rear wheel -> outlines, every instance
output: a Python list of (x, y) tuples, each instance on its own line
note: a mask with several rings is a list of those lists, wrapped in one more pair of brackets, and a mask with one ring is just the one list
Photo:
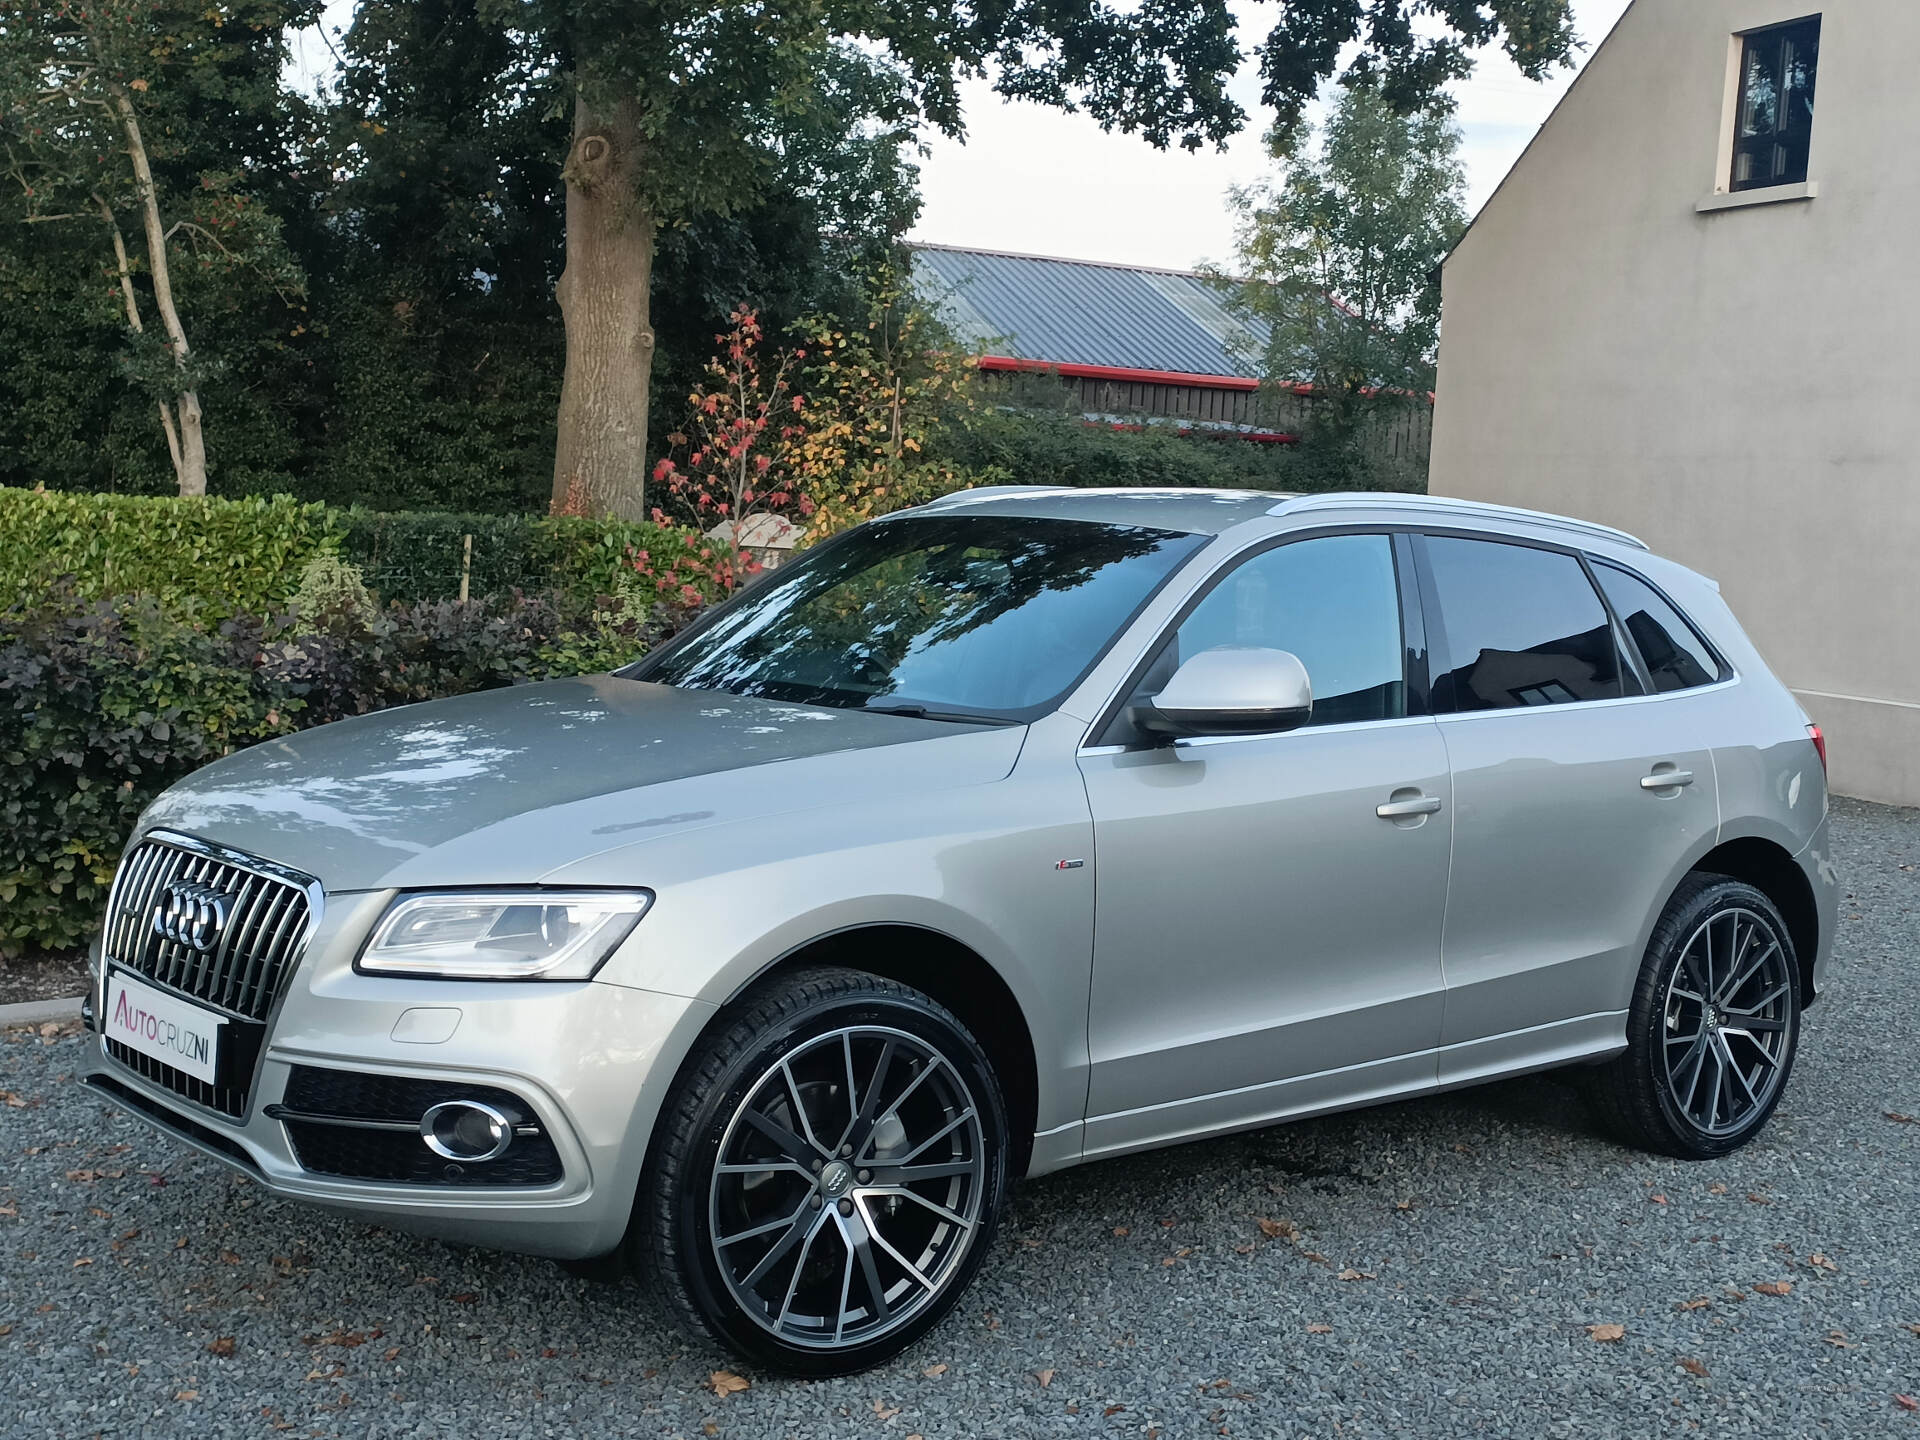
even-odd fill
[(1594, 1100), (1604, 1120), (1630, 1144), (1687, 1159), (1710, 1159), (1743, 1146), (1762, 1128), (1780, 1101), (1795, 1057), (1800, 1025), (1799, 966), (1785, 922), (1769, 898), (1753, 887), (1724, 877), (1696, 875), (1677, 892), (1653, 934), (1630, 1009), (1628, 1050), (1594, 1074)]
[(879, 1363), (911, 1345), (950, 1309), (987, 1254), (1006, 1187), (1007, 1127), (999, 1086), (979, 1045), (952, 1014), (905, 985), (852, 971), (819, 969), (780, 977), (744, 998), (703, 1043), (667, 1103), (643, 1198), (650, 1223), (636, 1234), (671, 1305), (732, 1349), (763, 1364), (810, 1376), (847, 1373)]

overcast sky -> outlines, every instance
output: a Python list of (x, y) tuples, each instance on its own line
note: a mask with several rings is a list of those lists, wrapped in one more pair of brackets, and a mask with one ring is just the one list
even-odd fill
[[(1234, 225), (1226, 199), (1230, 187), (1260, 179), (1269, 169), (1259, 133), (1267, 118), (1258, 106), (1258, 77), (1249, 64), (1233, 89), (1255, 122), (1223, 151), (1160, 153), (1136, 139), (1102, 133), (1091, 120), (997, 97), (986, 83), (970, 86), (966, 97), (969, 132), (965, 145), (933, 137), (922, 163), (923, 214), (912, 238), (950, 244), (1180, 268), (1231, 260)], [(1564, 92), (1576, 72), (1567, 69), (1541, 85), (1528, 81), (1499, 53), (1484, 56), (1473, 78), (1457, 88), (1471, 211), (1484, 203)], [(1626, 8), (1630, 0), (1572, 0), (1584, 61)], [(296, 66), (317, 77), (331, 66), (331, 58), (317, 36), (303, 36), (296, 43)], [(1273, 5), (1249, 3), (1242, 47), (1250, 49), (1263, 18), (1270, 26)], [(351, 18), (352, 0), (331, 0), (324, 24), (343, 27)]]

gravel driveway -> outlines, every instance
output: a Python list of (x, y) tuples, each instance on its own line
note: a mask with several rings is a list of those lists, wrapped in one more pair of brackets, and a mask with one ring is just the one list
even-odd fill
[(1849, 889), (1836, 984), (1812, 1012), (1787, 1100), (1760, 1142), (1727, 1161), (1692, 1166), (1627, 1152), (1598, 1137), (1570, 1089), (1540, 1078), (1098, 1165), (1022, 1186), (997, 1253), (956, 1314), (900, 1362), (864, 1377), (809, 1385), (763, 1376), (724, 1398), (711, 1385), (726, 1356), (665, 1328), (636, 1287), (589, 1284), (545, 1262), (450, 1248), (284, 1204), (123, 1118), (70, 1082), (79, 1041), (13, 1032), (0, 1047), (0, 1269), (0, 1432), (10, 1435), (669, 1436), (1136, 1436), (1769, 1434), (1919, 1434), (1920, 1233), (1920, 1073), (1912, 1038), (1920, 1004), (1920, 812), (1838, 805), (1838, 845)]

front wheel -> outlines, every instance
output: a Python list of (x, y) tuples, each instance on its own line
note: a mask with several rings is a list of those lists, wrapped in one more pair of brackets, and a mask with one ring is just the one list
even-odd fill
[(1799, 967), (1789, 932), (1776, 907), (1760, 890), (1727, 877), (1695, 876), (1680, 888), (1655, 928), (1629, 1010), (1629, 1048), (1594, 1074), (1593, 1097), (1604, 1121), (1627, 1142), (1685, 1159), (1710, 1159), (1729, 1153), (1753, 1139), (1779, 1103), (1795, 1058), (1800, 1025)]
[(805, 1375), (846, 1374), (881, 1362), (909, 1347), (951, 1308), (987, 1254), (1007, 1183), (1007, 1125), (1001, 1092), (983, 1050), (955, 1017), (927, 997), (901, 984), (850, 970), (814, 969), (781, 976), (743, 997), (703, 1041), (667, 1101), (641, 1200), (648, 1224), (635, 1230), (654, 1276), (672, 1306), (736, 1352), (765, 1365)]

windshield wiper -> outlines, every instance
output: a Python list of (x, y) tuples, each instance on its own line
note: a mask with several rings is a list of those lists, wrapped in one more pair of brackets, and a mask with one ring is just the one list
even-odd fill
[(1025, 722), (1001, 716), (940, 710), (914, 703), (902, 703), (887, 705), (867, 705), (856, 707), (863, 713), (893, 715), (941, 722), (1007, 726), (1019, 725)]

